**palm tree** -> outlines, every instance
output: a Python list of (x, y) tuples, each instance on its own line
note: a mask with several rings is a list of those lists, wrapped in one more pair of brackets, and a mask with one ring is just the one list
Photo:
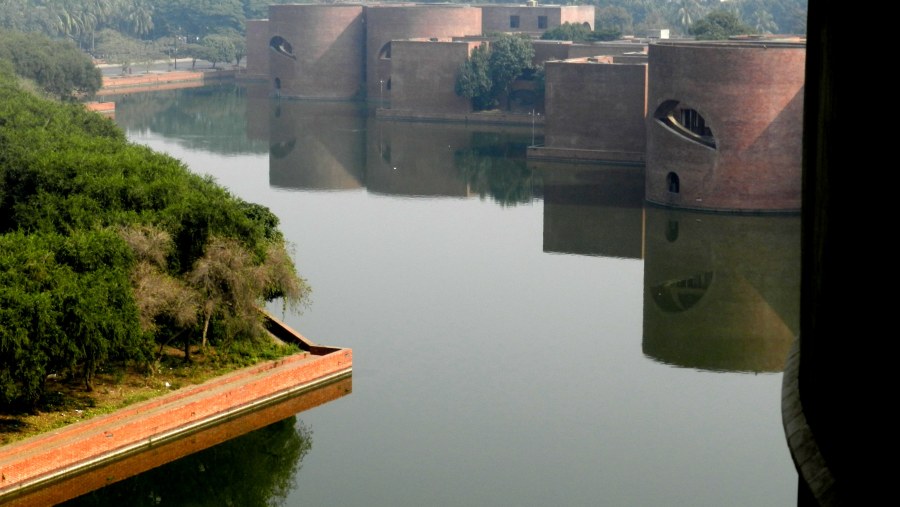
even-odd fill
[(153, 17), (154, 9), (152, 4), (145, 0), (136, 0), (125, 8), (122, 18), (122, 22), (130, 33), (140, 37), (148, 34), (154, 29)]
[(686, 29), (692, 25), (695, 18), (697, 18), (700, 7), (696, 0), (676, 0), (676, 4), (678, 8), (676, 12), (677, 19), (682, 28)]
[(773, 33), (778, 30), (778, 26), (775, 22), (772, 14), (764, 9), (758, 9), (754, 14), (754, 18), (755, 22), (754, 27), (758, 33), (767, 34)]

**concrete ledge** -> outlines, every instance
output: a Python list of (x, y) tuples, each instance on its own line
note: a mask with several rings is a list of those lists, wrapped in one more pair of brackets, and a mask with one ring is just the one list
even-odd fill
[(530, 160), (563, 161), (569, 161), (599, 163), (614, 163), (624, 165), (638, 165), (643, 166), (645, 163), (645, 154), (642, 152), (633, 152), (585, 149), (565, 148), (560, 148), (544, 146), (533, 146), (528, 148), (526, 157)]
[(663, 208), (677, 209), (708, 213), (719, 213), (741, 215), (799, 215), (801, 211), (799, 208), (795, 209), (788, 208), (784, 209), (751, 209), (715, 207), (673, 205), (668, 203), (646, 198), (647, 203), (656, 207)]
[(533, 116), (529, 114), (519, 114), (496, 112), (445, 113), (426, 112), (420, 111), (377, 108), (376, 117), (380, 119), (400, 121), (454, 123), (492, 124), (505, 125), (533, 125), (543, 128), (545, 119), (544, 115)]
[(179, 438), (166, 442), (155, 442), (129, 455), (96, 467), (63, 477), (34, 489), (0, 497), (0, 503), (5, 507), (41, 507), (58, 504), (208, 448), (347, 395), (352, 392), (352, 376), (348, 374), (333, 381), (245, 414), (241, 414), (195, 432), (183, 434)]
[[(36, 490), (67, 477), (84, 472), (200, 430), (332, 381), (338, 377), (349, 375), (352, 369), (352, 351), (348, 349), (318, 346), (303, 338), (311, 346), (309, 351), (253, 366), (131, 406), (110, 414), (74, 424), (0, 448), (0, 503)], [(291, 329), (290, 334), (301, 336)]]
[(237, 71), (231, 70), (219, 70), (217, 71), (182, 71), (154, 72), (150, 73), (103, 77), (103, 83), (101, 89), (97, 92), (97, 96), (127, 92), (132, 92), (165, 89), (171, 89), (202, 86), (212, 81), (227, 79), (234, 79)]
[(114, 115), (116, 108), (115, 102), (89, 102), (85, 104), (85, 108), (91, 111), (97, 112), (101, 114)]

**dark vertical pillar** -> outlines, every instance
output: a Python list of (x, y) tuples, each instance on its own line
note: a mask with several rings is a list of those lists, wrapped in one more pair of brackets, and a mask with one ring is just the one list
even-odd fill
[[(877, 180), (866, 177), (865, 161), (875, 153), (889, 156), (890, 145), (878, 143), (876, 131), (864, 144), (858, 126), (868, 124), (858, 116), (880, 110), (889, 116), (888, 99), (880, 94), (866, 94), (860, 86), (862, 75), (850, 49), (859, 30), (875, 33), (886, 27), (874, 20), (877, 13), (845, 8), (841, 2), (810, 1), (809, 5), (803, 148), (801, 326), (799, 391), (805, 417), (835, 483), (834, 500), (839, 505), (867, 505), (866, 500), (886, 483), (879, 483), (875, 455), (889, 451), (879, 440), (891, 435), (879, 393), (877, 355), (882, 340), (894, 341), (889, 312), (880, 311), (878, 301), (892, 285), (881, 271), (890, 269), (889, 261), (883, 267), (872, 262), (887, 245), (872, 234), (890, 234), (883, 229), (884, 200)], [(800, 503), (811, 498), (801, 483)]]

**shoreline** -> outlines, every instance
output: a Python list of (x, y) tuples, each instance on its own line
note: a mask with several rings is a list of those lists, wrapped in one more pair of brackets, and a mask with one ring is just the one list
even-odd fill
[(209, 82), (230, 79), (234, 79), (239, 71), (231, 69), (218, 69), (216, 70), (189, 70), (153, 71), (144, 73), (109, 76), (104, 76), (101, 88), (97, 91), (96, 96), (101, 97), (107, 95), (167, 89), (172, 89), (203, 86)]
[(0, 505), (33, 496), (48, 486), (73, 478), (128, 458), (138, 457), (147, 452), (177, 441), (188, 435), (215, 428), (222, 423), (256, 411), (350, 377), (352, 373), (352, 349), (316, 345), (267, 313), (269, 328), (282, 339), (286, 338), (299, 344), (304, 352), (238, 370), (197, 385), (190, 386), (116, 411), (0, 447)]

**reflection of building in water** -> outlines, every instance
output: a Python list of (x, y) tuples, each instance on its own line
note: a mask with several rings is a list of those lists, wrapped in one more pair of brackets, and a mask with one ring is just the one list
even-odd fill
[(801, 134), (806, 43), (769, 41), (751, 42), (660, 42), (649, 47), (646, 196), (648, 201), (675, 207), (714, 210), (786, 211), (800, 209)]
[(370, 192), (396, 195), (469, 197), (470, 193), (468, 185), (455, 166), (455, 154), (457, 150), (466, 149), (471, 145), (472, 131), (463, 125), (423, 124), (404, 122), (384, 122), (373, 119), (369, 122), (366, 168), (366, 186)]
[(270, 111), (272, 107), (267, 84), (256, 82), (249, 82), (242, 85), (245, 90), (245, 95), (247, 99), (246, 106), (246, 126), (247, 138), (252, 140), (268, 142), (270, 137)]
[(644, 184), (643, 171), (632, 167), (614, 166), (588, 166), (584, 169), (567, 168), (554, 170), (552, 164), (542, 164), (540, 173), (543, 184), (544, 207), (543, 246), (544, 252), (554, 252), (638, 259), (642, 257), (643, 225), (643, 198)]
[(798, 216), (731, 216), (651, 208), (646, 209), (646, 246), (644, 266), (644, 327), (643, 350), (646, 355), (662, 362), (679, 366), (713, 370), (738, 371), (782, 371), (787, 352), (799, 328), (800, 239), (800, 220)]
[(300, 189), (335, 190), (357, 189), (363, 186), (365, 162), (365, 111), (359, 104), (346, 102), (282, 101), (270, 101), (270, 186)]

